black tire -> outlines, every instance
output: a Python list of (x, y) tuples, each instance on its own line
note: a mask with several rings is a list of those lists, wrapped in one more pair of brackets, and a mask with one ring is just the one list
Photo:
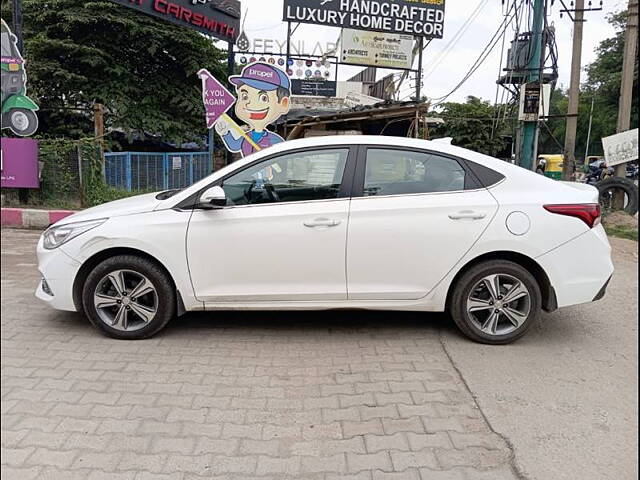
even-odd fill
[[(11, 131), (17, 135), (22, 136), (28, 136), (32, 135), (37, 131), (38, 125), (38, 118), (36, 114), (32, 111), (27, 109), (19, 108), (11, 110), (5, 114), (7, 119), (7, 123)], [(19, 126), (14, 124), (12, 120), (12, 116), (14, 112), (17, 113), (21, 113), (27, 117), (28, 121), (27, 125), (22, 129), (19, 128)]]
[[(459, 278), (450, 298), (449, 312), (456, 324), (465, 336), (479, 343), (498, 345), (511, 343), (521, 337), (537, 322), (541, 312), (542, 298), (540, 288), (537, 281), (531, 273), (521, 266), (513, 262), (504, 260), (493, 260), (480, 263), (472, 267)], [(528, 317), (512, 332), (502, 335), (489, 335), (476, 326), (467, 311), (467, 300), (472, 290), (484, 277), (495, 274), (508, 275), (522, 282), (529, 292), (530, 305)]]
[[(176, 309), (176, 295), (175, 288), (171, 280), (162, 268), (156, 263), (150, 260), (133, 255), (120, 255), (109, 258), (100, 263), (90, 272), (83, 286), (82, 296), (84, 312), (94, 326), (107, 336), (114, 338), (128, 340), (137, 340), (151, 337), (167, 325), (170, 320), (174, 317)], [(99, 315), (93, 300), (99, 282), (107, 275), (118, 270), (126, 270), (138, 273), (150, 280), (157, 293), (157, 309), (154, 317), (146, 325), (139, 329), (131, 331), (125, 331), (114, 328), (106, 323)]]
[(613, 210), (613, 206), (611, 204), (611, 193), (617, 191), (622, 191), (629, 200), (623, 210), (630, 215), (635, 215), (638, 211), (638, 188), (633, 181), (626, 178), (616, 177), (612, 177), (601, 181), (596, 185), (600, 193), (600, 204), (605, 212), (609, 212)]

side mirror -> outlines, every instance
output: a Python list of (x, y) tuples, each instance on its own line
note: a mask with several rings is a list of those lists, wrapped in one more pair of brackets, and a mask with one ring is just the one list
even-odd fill
[(227, 200), (226, 195), (222, 187), (218, 186), (213, 186), (205, 191), (200, 197), (199, 201), (199, 205), (204, 208), (210, 208), (223, 207), (227, 205)]

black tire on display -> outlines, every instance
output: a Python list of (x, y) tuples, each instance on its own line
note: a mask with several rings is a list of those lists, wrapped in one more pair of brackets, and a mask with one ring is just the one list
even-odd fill
[(459, 329), (469, 338), (477, 342), (496, 345), (510, 343), (522, 337), (536, 322), (540, 316), (542, 301), (541, 291), (537, 281), (531, 273), (521, 266), (513, 262), (504, 260), (490, 260), (477, 264), (462, 274), (454, 287), (454, 291), (450, 298), (449, 312)]
[(133, 255), (120, 255), (106, 259), (95, 267), (88, 276), (83, 286), (82, 297), (84, 310), (91, 323), (104, 334), (117, 339), (136, 340), (151, 337), (163, 328), (174, 317), (176, 309), (176, 293), (174, 285), (164, 269), (152, 260)]
[(617, 191), (623, 192), (626, 198), (625, 202), (624, 211), (631, 215), (635, 215), (638, 211), (638, 188), (633, 181), (626, 178), (618, 177), (610, 177), (600, 182), (596, 185), (600, 194), (600, 203), (604, 211), (607, 213), (613, 210), (613, 194)]
[[(38, 116), (32, 111), (27, 109), (19, 108), (11, 110), (5, 114), (6, 120), (9, 127), (16, 135), (23, 136), (28, 136), (32, 135), (37, 131), (38, 125)], [(5, 122), (3, 117), (3, 127)]]

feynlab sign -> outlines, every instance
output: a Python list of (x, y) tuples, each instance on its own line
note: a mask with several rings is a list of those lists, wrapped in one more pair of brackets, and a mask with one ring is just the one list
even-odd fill
[(38, 144), (36, 140), (27, 138), (12, 138), (2, 137), (1, 142), (0, 154), (1, 184), (1, 188), (39, 188), (38, 159)]
[(225, 41), (234, 43), (240, 32), (240, 0), (110, 0), (116, 3), (173, 23), (190, 28)]
[(439, 39), (443, 37), (445, 0), (284, 0), (284, 9), (283, 20), (289, 22), (296, 22), (371, 31), (419, 36)]

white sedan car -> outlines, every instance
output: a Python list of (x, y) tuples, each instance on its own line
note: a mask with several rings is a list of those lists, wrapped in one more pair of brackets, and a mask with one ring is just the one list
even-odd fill
[(84, 210), (53, 225), (41, 237), (37, 251), (42, 279), (35, 295), (57, 309), (82, 312), (104, 334), (121, 339), (141, 339), (157, 333), (169, 320), (186, 312), (236, 309), (273, 310), (360, 309), (449, 312), (461, 331), (475, 341), (501, 345), (519, 338), (533, 325), (541, 312), (601, 299), (613, 272), (609, 243), (600, 221), (597, 190), (590, 186), (557, 182), (505, 162), (442, 142), (388, 137), (338, 136), (284, 142), (239, 161), (182, 190), (143, 195)]

